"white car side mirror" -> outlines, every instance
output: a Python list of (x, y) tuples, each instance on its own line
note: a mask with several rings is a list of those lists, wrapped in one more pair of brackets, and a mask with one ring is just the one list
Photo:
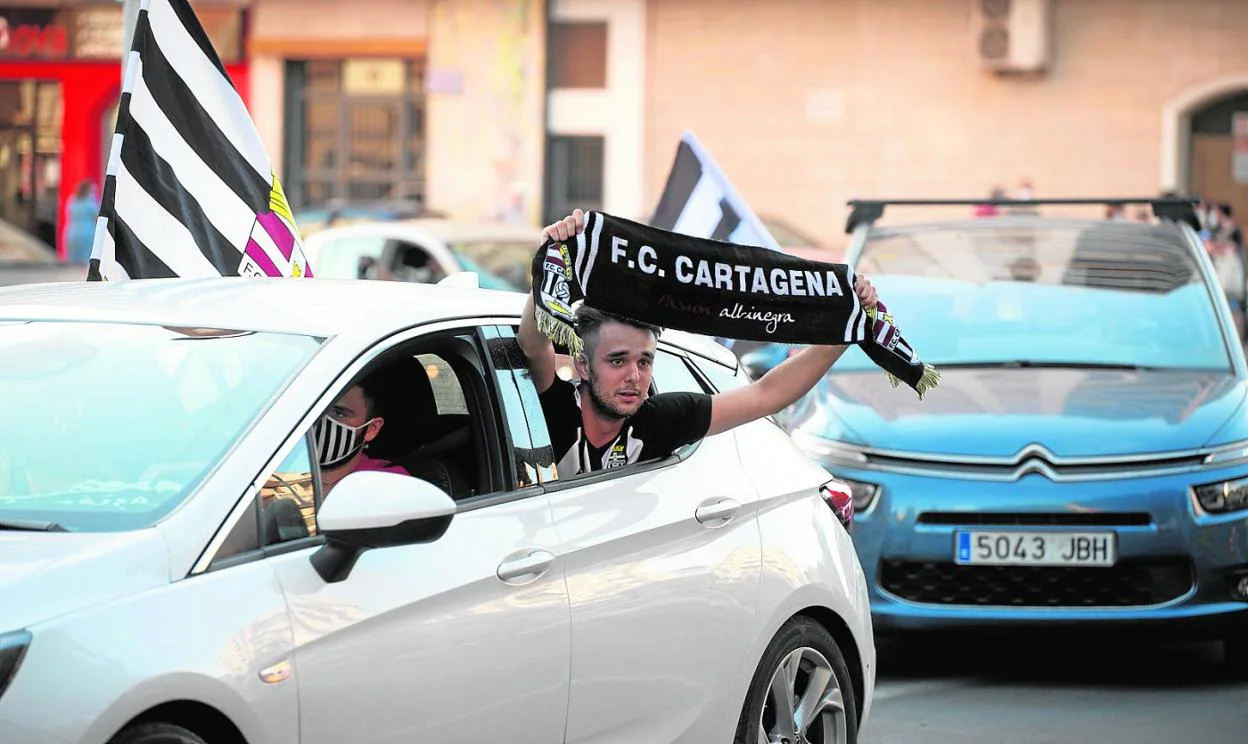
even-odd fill
[(317, 513), (318, 530), (326, 537), (325, 545), (310, 557), (311, 563), (323, 580), (332, 583), (345, 580), (359, 556), (367, 550), (431, 542), (440, 538), (449, 526), (457, 507), (451, 497), (435, 486), (421, 479), (395, 473), (364, 471), (350, 474), (337, 484)]

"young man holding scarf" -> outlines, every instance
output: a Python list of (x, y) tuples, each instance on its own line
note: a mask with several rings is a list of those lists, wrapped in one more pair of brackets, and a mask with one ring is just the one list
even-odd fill
[[(564, 477), (666, 457), (684, 445), (778, 412), (797, 401), (819, 381), (846, 350), (846, 345), (809, 346), (751, 384), (715, 395), (675, 392), (648, 397), (659, 328), (583, 306), (576, 310), (575, 322), (584, 350), (573, 360), (579, 385), (563, 381), (556, 376), (556, 357), (553, 342), (540, 330), (535, 315), (534, 299), (530, 294), (521, 322), (519, 340), (535, 385), (540, 394), (555, 453), (558, 473)], [(585, 214), (579, 210), (544, 229), (543, 240), (570, 241), (585, 230)], [(855, 291), (864, 310), (876, 307), (876, 292), (868, 280), (858, 276)]]

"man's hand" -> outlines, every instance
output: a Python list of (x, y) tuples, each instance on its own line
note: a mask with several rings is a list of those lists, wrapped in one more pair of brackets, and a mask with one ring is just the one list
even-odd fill
[[(545, 392), (553, 383), (556, 377), (557, 360), (553, 344), (538, 328), (534, 314), (534, 301), (531, 292), (526, 301), (517, 338), (522, 351), (525, 356), (532, 380), (539, 393)], [(561, 241), (568, 241), (584, 231), (585, 225), (584, 212), (577, 208), (571, 215), (546, 227), (542, 234), (541, 244), (550, 239)]]
[[(712, 400), (711, 425), (707, 435), (714, 435), (765, 416), (774, 414), (792, 404), (812, 388), (841, 356), (847, 347), (842, 345), (816, 345), (807, 348), (786, 360), (754, 383), (715, 395)], [(865, 276), (855, 275), (856, 296), (864, 310), (870, 310), (877, 307), (878, 299), (874, 286)]]
[(574, 239), (576, 235), (583, 233), (585, 226), (584, 211), (578, 208), (573, 210), (572, 214), (546, 227), (543, 232), (542, 243), (548, 239), (562, 242)]
[(856, 275), (856, 293), (860, 303), (865, 310), (870, 310), (876, 307), (878, 300), (876, 291), (869, 279), (865, 276), (861, 275)]

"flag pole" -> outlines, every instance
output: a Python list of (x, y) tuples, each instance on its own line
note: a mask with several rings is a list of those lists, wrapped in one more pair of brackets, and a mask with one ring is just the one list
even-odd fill
[(121, 54), (122, 75), (124, 81), (125, 65), (133, 45), (133, 39), (137, 24), (141, 0), (119, 0), (123, 5), (122, 16), (124, 38)]
[[(121, 82), (124, 89), (127, 62), (132, 48), (142, 0), (116, 0), (122, 7), (123, 43), (120, 53)], [(106, 222), (103, 211), (106, 205), (101, 201), (101, 211), (97, 214), (96, 227), (86, 281), (101, 281), (105, 278), (101, 275), (101, 248), (102, 242), (107, 233)]]

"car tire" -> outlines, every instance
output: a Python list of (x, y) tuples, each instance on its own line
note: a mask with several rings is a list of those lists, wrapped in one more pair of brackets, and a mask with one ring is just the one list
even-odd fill
[(151, 722), (134, 725), (126, 728), (110, 740), (109, 744), (208, 744), (205, 740), (196, 734), (182, 727), (162, 722)]
[(852, 681), (843, 654), (828, 631), (810, 617), (798, 616), (787, 622), (773, 639), (764, 653), (750, 685), (734, 739), (735, 744), (756, 744), (763, 742), (798, 744), (851, 744), (857, 740), (857, 709)]

